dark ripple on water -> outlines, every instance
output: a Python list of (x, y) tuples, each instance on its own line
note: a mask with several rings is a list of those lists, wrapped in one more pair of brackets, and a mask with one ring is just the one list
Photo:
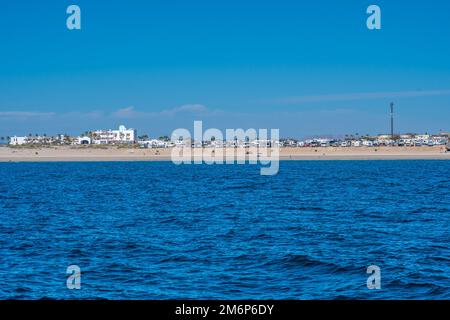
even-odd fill
[[(170, 163), (14, 163), (0, 164), (0, 275), (2, 279), (0, 298), (15, 299), (161, 299), (175, 298), (266, 299), (450, 299), (450, 251), (448, 247), (450, 232), (449, 161), (337, 161), (333, 162), (282, 162), (279, 174), (273, 177), (260, 176), (256, 166), (175, 166)], [(377, 293), (366, 289), (366, 267), (372, 264), (380, 265), (382, 272), (382, 290)], [(78, 264), (82, 270), (82, 290), (68, 290), (65, 286), (67, 265)]]

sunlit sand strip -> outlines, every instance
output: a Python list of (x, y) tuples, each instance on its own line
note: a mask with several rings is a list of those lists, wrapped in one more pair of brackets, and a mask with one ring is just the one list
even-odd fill
[[(55, 147), (49, 148), (20, 148), (0, 147), (0, 162), (41, 162), (74, 161), (78, 162), (97, 161), (171, 161), (171, 149), (155, 149), (121, 148), (110, 147), (102, 149), (94, 148)], [(450, 152), (445, 152), (445, 148), (439, 147), (381, 147), (377, 148), (369, 147), (359, 147), (337, 148), (330, 147), (316, 148), (283, 148), (279, 149), (279, 160), (400, 160), (423, 159), (450, 159)], [(224, 150), (223, 154), (236, 155), (238, 159), (247, 159), (255, 156), (259, 159), (265, 156), (260, 151), (256, 156), (253, 150), (237, 150), (240, 148)], [(211, 154), (211, 149), (205, 148), (204, 153)], [(273, 156), (271, 160), (276, 160)]]

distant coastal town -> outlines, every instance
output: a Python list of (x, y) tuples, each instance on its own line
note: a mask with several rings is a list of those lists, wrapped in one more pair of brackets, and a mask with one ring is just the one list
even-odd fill
[[(246, 139), (241, 140), (237, 139), (230, 141), (222, 141), (212, 138), (207, 141), (191, 141), (191, 147), (195, 148), (202, 147), (297, 147), (378, 147), (385, 146), (408, 147), (419, 147), (448, 146), (450, 142), (450, 132), (440, 132), (435, 134), (430, 134), (426, 133), (422, 134), (413, 133), (397, 134), (381, 134), (376, 136), (355, 134), (350, 134), (337, 138), (314, 137), (306, 139), (284, 138), (277, 141), (272, 140)], [(38, 147), (43, 146), (114, 146), (148, 148), (171, 148), (177, 146), (186, 146), (186, 142), (182, 140), (177, 141), (173, 141), (167, 136), (161, 136), (157, 138), (151, 138), (146, 134), (139, 136), (136, 130), (122, 125), (116, 130), (97, 130), (85, 132), (78, 136), (72, 136), (65, 134), (53, 136), (34, 134), (23, 136), (1, 137), (1, 140), (6, 142), (10, 146)]]

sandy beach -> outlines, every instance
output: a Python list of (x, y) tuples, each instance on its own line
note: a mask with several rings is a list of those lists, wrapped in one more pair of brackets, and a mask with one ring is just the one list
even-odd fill
[[(70, 161), (170, 161), (172, 149), (149, 149), (106, 147), (108, 148), (85, 147), (75, 147), (63, 146), (57, 147), (13, 148), (4, 146), (0, 148), (0, 162), (47, 162)], [(445, 159), (450, 160), (450, 153), (445, 151), (445, 147), (349, 147), (345, 148), (333, 147), (325, 147), (321, 148), (280, 148), (280, 160), (380, 160), (425, 159)], [(211, 152), (211, 149), (206, 148), (204, 152)]]

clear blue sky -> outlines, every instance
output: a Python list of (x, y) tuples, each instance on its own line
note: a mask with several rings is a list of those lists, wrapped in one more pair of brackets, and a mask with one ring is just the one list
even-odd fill
[[(394, 101), (397, 107), (397, 131), (435, 132), (450, 129), (450, 2), (446, 0), (347, 1), (253, 0), (146, 0), (111, 1), (89, 0), (58, 0), (32, 1), (16, 0), (2, 3), (0, 15), (0, 135), (39, 133), (55, 134), (61, 132), (76, 134), (92, 129), (117, 127), (120, 123), (152, 135), (168, 134), (177, 127), (192, 128), (193, 119), (204, 120), (204, 127), (233, 128), (280, 128), (281, 136), (301, 136), (318, 134), (379, 133), (390, 131), (387, 111), (389, 102)], [(71, 4), (80, 5), (82, 12), (82, 31), (69, 31), (66, 27), (66, 7)], [(372, 32), (366, 28), (366, 8), (372, 3), (382, 8), (382, 30)]]

